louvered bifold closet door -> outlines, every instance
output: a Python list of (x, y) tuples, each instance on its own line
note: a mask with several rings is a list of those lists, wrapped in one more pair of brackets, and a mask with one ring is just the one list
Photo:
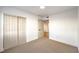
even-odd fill
[(3, 35), (4, 45), (4, 49), (7, 49), (13, 47), (17, 45), (17, 17), (16, 16), (12, 16), (10, 15), (4, 14), (4, 21), (3, 28), (4, 26), (3, 31)]
[(26, 25), (25, 27), (26, 23), (26, 18), (22, 17), (19, 17), (18, 15), (17, 19), (18, 23), (17, 21), (18, 25), (17, 23), (18, 27), (17, 25), (18, 29), (17, 32), (18, 30), (18, 42), (19, 44), (23, 44), (26, 43)]

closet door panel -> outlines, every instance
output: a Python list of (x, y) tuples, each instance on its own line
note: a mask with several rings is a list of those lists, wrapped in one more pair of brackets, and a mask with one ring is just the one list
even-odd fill
[(26, 23), (26, 19), (23, 17), (18, 17), (18, 35), (19, 39), (18, 37), (19, 41), (19, 44), (23, 44), (26, 43), (26, 28), (25, 30), (26, 26), (25, 28)]
[(3, 35), (4, 41), (4, 49), (7, 49), (13, 47), (17, 45), (17, 17), (15, 16), (8, 15), (4, 15), (4, 23), (3, 27), (4, 25), (3, 33), (4, 37)]
[[(10, 37), (9, 33), (11, 32), (9, 32), (10, 20), (9, 21), (10, 17), (7, 16), (9, 15), (4, 15), (4, 23), (3, 28), (4, 26), (3, 31), (3, 41), (4, 45), (3, 43), (4, 47), (3, 45), (4, 49), (6, 49), (10, 47)], [(9, 42), (8, 43), (8, 41), (9, 41)]]

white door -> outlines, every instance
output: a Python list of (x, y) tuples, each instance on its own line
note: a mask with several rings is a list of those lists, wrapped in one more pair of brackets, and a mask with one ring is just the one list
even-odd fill
[(44, 24), (42, 20), (38, 20), (38, 29), (39, 27), (38, 32), (38, 37), (40, 38), (44, 37)]
[(3, 27), (3, 37), (4, 49), (7, 49), (13, 47), (17, 45), (17, 17), (16, 16), (12, 16), (10, 15), (4, 14)]
[(17, 28), (18, 26), (17, 30), (18, 28), (17, 33), (18, 31), (18, 43), (21, 44), (27, 43), (26, 42), (26, 25), (25, 27), (26, 23), (26, 18), (22, 17), (17, 17), (18, 24)]

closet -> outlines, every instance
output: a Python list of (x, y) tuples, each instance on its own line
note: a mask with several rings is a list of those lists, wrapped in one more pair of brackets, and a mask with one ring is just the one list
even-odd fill
[(4, 14), (3, 18), (4, 16), (3, 23), (3, 43), (4, 47), (3, 45), (4, 49), (6, 49), (11, 48), (16, 46), (22, 44), (26, 43), (26, 28), (25, 30), (26, 26), (26, 18), (25, 17), (17, 16), (10, 15), (6, 14)]

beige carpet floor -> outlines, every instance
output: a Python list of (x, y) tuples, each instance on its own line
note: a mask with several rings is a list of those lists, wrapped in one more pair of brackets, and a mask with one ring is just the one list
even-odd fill
[(12, 48), (4, 51), (4, 53), (77, 53), (78, 51), (77, 47), (72, 46), (61, 43), (51, 40), (50, 40), (46, 38), (42, 38), (42, 39), (35, 40), (25, 44)]

